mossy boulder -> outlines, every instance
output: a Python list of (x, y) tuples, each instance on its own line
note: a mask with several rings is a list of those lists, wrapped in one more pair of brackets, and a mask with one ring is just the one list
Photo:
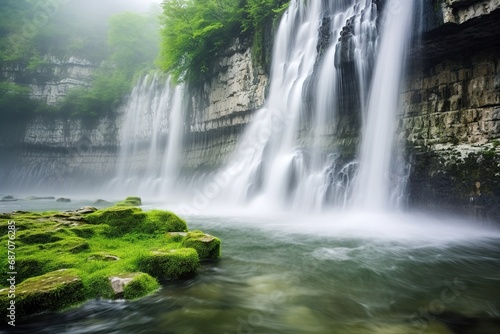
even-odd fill
[(206, 234), (200, 231), (194, 231), (188, 233), (182, 241), (182, 246), (187, 248), (191, 248), (195, 249), (201, 261), (208, 260), (217, 260), (220, 256), (220, 246), (221, 244), (220, 239), (208, 234)]
[(110, 228), (108, 232), (109, 236), (116, 237), (121, 236), (127, 233), (156, 234), (179, 231), (187, 231), (187, 223), (172, 212), (155, 210), (147, 212), (143, 212), (140, 208), (132, 207), (119, 207), (115, 206), (107, 209), (97, 211), (86, 216), (87, 223), (96, 224), (107, 224)]
[(140, 206), (142, 205), (142, 201), (140, 197), (128, 197), (123, 201), (118, 202), (115, 206)]
[(200, 262), (199, 259), (198, 254), (195, 249), (189, 248), (182, 248), (161, 252), (160, 251), (150, 252), (149, 254), (141, 256), (138, 261), (137, 265), (140, 271), (147, 273), (156, 278), (161, 279), (171, 279), (186, 278), (195, 275)]
[(136, 299), (142, 297), (151, 293), (157, 290), (160, 286), (157, 280), (145, 273), (137, 272), (139, 273), (132, 273), (121, 275), (113, 276), (108, 279), (114, 292), (116, 298), (132, 299)]
[[(57, 311), (78, 303), (83, 302), (85, 299), (83, 284), (76, 270), (66, 269), (62, 269), (49, 273), (28, 279), (17, 285), (15, 292), (15, 300), (16, 316), (28, 315), (48, 311)], [(2, 318), (6, 318), (7, 308), (10, 304), (11, 299), (8, 298), (8, 294), (9, 288), (0, 290), (0, 313)]]

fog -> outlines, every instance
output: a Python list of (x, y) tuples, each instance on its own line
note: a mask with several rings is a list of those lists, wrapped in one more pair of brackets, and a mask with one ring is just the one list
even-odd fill
[(161, 0), (70, 0), (68, 1), (60, 1), (60, 3), (67, 3), (61, 6), (61, 11), (64, 13), (77, 13), (80, 15), (86, 15), (90, 19), (97, 17), (107, 17), (114, 14), (126, 11), (139, 12), (149, 12), (153, 5), (159, 6)]

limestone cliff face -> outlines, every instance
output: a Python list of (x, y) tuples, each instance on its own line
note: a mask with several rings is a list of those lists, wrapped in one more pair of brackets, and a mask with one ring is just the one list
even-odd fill
[(410, 199), (413, 204), (437, 208), (447, 206), (456, 211), (485, 216), (494, 219), (500, 219), (500, 173), (500, 151), (498, 143), (500, 136), (500, 28), (498, 24), (500, 17), (500, 0), (483, 1), (473, 0), (434, 1), (434, 8), (427, 8), (425, 31), (421, 42), (412, 53), (413, 58), (402, 98), (403, 103), (401, 136), (408, 144), (412, 153), (412, 173), (410, 179)]
[(0, 192), (12, 190), (18, 192), (40, 193), (68, 191), (74, 190), (87, 191), (95, 190), (98, 185), (114, 176), (116, 168), (118, 139), (118, 119), (107, 117), (91, 120), (44, 116), (46, 117), (35, 117), (29, 120), (13, 120), (12, 122), (0, 124), (0, 182), (2, 186)]
[(3, 64), (0, 71), (2, 78), (7, 81), (27, 85), (32, 89), (29, 97), (46, 102), (49, 105), (54, 105), (62, 99), (67, 94), (70, 89), (78, 87), (87, 87), (91, 85), (92, 80), (91, 76), (97, 67), (87, 60), (74, 57), (66, 59), (61, 59), (51, 56), (46, 56), (42, 65), (37, 66), (36, 70), (28, 69), (27, 65), (22, 63), (13, 63)]
[(222, 54), (212, 71), (210, 80), (199, 85), (192, 85), (189, 89), (191, 96), (190, 114), (188, 120), (188, 131), (186, 147), (184, 158), (184, 165), (185, 169), (211, 168), (223, 163), (224, 158), (232, 151), (243, 126), (248, 123), (253, 112), (263, 106), (268, 82), (268, 76), (263, 69), (256, 65), (252, 58), (252, 51), (249, 45), (236, 40), (234, 44)]

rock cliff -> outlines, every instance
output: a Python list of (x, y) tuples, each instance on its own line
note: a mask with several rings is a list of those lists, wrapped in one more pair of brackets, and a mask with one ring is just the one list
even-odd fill
[(87, 60), (74, 57), (62, 60), (52, 56), (46, 56), (41, 64), (34, 69), (30, 69), (27, 64), (15, 62), (2, 64), (0, 72), (5, 81), (28, 85), (31, 89), (30, 97), (39, 100), (43, 101), (49, 105), (54, 105), (62, 99), (70, 89), (77, 87), (87, 87), (91, 85), (93, 73), (97, 66)]
[(191, 96), (190, 114), (188, 121), (188, 131), (184, 162), (184, 169), (197, 169), (212, 168), (223, 163), (224, 158), (232, 151), (243, 126), (248, 123), (253, 112), (258, 109), (264, 104), (268, 80), (268, 76), (264, 70), (254, 62), (251, 49), (247, 43), (236, 40), (234, 44), (221, 55), (211, 74), (211, 80), (197, 85), (192, 84), (189, 89)]
[(412, 172), (410, 178), (410, 202), (414, 205), (435, 208), (446, 206), (457, 212), (472, 214), (494, 219), (500, 219), (500, 176), (498, 172), (500, 164), (500, 153), (498, 142), (500, 134), (500, 27), (497, 23), (500, 18), (500, 1), (447, 0), (443, 1), (426, 2), (424, 33), (419, 45), (412, 52), (412, 61), (402, 98), (403, 102), (401, 136), (408, 144), (412, 159)]

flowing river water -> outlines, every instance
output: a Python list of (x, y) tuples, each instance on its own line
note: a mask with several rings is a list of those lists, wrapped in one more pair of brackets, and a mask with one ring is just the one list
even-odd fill
[[(315, 216), (266, 215), (186, 216), (190, 229), (199, 229), (218, 236), (223, 240), (222, 257), (218, 262), (204, 264), (195, 278), (185, 281), (166, 281), (159, 292), (138, 301), (93, 300), (83, 305), (57, 314), (47, 313), (23, 319), (16, 328), (16, 333), (207, 333), (340, 333), (344, 334), (395, 333), (500, 333), (500, 231), (490, 224), (414, 213), (377, 213), (333, 212)], [(36, 210), (55, 209), (40, 202), (23, 209)], [(83, 201), (64, 204), (69, 209), (89, 203)], [(17, 209), (10, 204), (4, 204), (0, 211)], [(458, 330), (452, 331), (454, 322), (459, 324)]]

